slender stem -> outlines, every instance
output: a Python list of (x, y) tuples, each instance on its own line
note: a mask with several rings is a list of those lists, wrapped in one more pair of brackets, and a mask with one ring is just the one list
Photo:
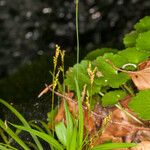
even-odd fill
[(134, 96), (134, 92), (125, 84), (123, 86), (128, 92), (130, 94), (133, 96)]
[(132, 118), (134, 121), (138, 122), (138, 123), (143, 125), (143, 122), (142, 122), (134, 116), (125, 110), (124, 110), (120, 104), (116, 104), (115, 106), (122, 111), (128, 116)]
[[(78, 16), (79, 10), (79, 0), (76, 0), (76, 33), (77, 47), (77, 65), (79, 62), (79, 50), (80, 52), (79, 47), (79, 14)], [(77, 81), (78, 79), (78, 66), (77, 68)]]

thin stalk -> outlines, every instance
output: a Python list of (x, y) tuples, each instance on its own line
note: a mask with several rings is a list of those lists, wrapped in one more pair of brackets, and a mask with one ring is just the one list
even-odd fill
[[(76, 0), (76, 33), (77, 47), (77, 65), (79, 62), (79, 50), (80, 52), (79, 45), (79, 14), (78, 16), (79, 12), (79, 0)], [(78, 65), (77, 67), (77, 81), (78, 79)]]
[(9, 145), (9, 142), (7, 137), (4, 133), (2, 129), (0, 127), (0, 135), (4, 142)]
[(125, 84), (123, 86), (126, 90), (127, 92), (133, 96), (134, 96), (134, 92)]
[(120, 104), (116, 104), (115, 106), (122, 111), (128, 116), (132, 118), (134, 121), (138, 122), (138, 123), (143, 125), (143, 122), (142, 122), (134, 116), (125, 110), (124, 110)]

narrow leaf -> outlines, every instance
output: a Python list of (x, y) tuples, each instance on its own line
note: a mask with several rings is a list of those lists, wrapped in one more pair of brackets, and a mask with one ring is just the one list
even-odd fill
[(126, 92), (125, 92), (121, 90), (114, 90), (116, 91), (112, 91), (105, 94), (102, 98), (102, 105), (104, 106), (108, 106), (116, 104), (119, 100), (123, 99), (126, 95)]
[[(25, 119), (15, 108), (10, 105), (5, 101), (1, 99), (0, 98), (0, 103), (1, 103), (7, 107), (10, 111), (12, 111), (13, 114), (22, 122), (24, 126), (30, 129), (31, 128), (27, 121)], [(31, 135), (34, 140), (36, 144), (39, 149), (39, 150), (43, 150), (43, 148), (37, 137), (31, 134)]]
[(30, 149), (18, 136), (7, 126), (6, 126), (4, 122), (0, 119), (0, 127), (11, 137), (23, 148), (26, 150), (30, 150)]
[(32, 129), (27, 128), (22, 126), (12, 124), (13, 126), (19, 129), (29, 132), (31, 134), (35, 135), (39, 137), (48, 143), (53, 146), (57, 149), (59, 150), (63, 150), (64, 149), (62, 145), (57, 142), (59, 141), (56, 140), (51, 136), (45, 133)]
[(55, 131), (58, 138), (63, 145), (66, 146), (67, 140), (67, 130), (63, 122), (59, 122), (59, 123), (55, 125)]
[(77, 92), (78, 107), (79, 111), (79, 149), (82, 149), (83, 142), (83, 138), (84, 126), (83, 114), (82, 101), (80, 93), (81, 93), (79, 89), (78, 82), (76, 78), (75, 77), (75, 81)]
[(108, 143), (104, 144), (96, 146), (90, 150), (109, 150), (121, 148), (128, 148), (136, 146), (136, 144), (132, 143)]

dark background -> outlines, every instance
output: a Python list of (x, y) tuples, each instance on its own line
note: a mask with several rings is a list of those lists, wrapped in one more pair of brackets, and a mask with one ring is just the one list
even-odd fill
[[(41, 99), (37, 99), (37, 95), (44, 86), (45, 83), (51, 83), (51, 78), (49, 72), (53, 67), (52, 62), (52, 58), (55, 48), (55, 44), (58, 44), (67, 51), (65, 61), (66, 69), (75, 63), (76, 59), (76, 45), (75, 22), (75, 4), (73, 0), (0, 0), (0, 97), (10, 102), (14, 103), (16, 107), (32, 118), (34, 116), (39, 117), (36, 112), (41, 112), (41, 114), (45, 114), (49, 110), (50, 98), (48, 94)], [(129, 32), (137, 21), (141, 18), (147, 15), (150, 15), (150, 0), (82, 0), (79, 4), (79, 20), (80, 42), (80, 58), (82, 58), (90, 51), (102, 47), (111, 47), (121, 49), (123, 48), (122, 39), (125, 33)]]

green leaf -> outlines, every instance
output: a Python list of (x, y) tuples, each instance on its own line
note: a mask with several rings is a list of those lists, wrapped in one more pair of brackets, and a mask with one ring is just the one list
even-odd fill
[(118, 88), (122, 85), (126, 83), (130, 78), (128, 75), (122, 72), (119, 73), (115, 75), (111, 75), (113, 76), (108, 77), (106, 81), (107, 81), (109, 86), (113, 88)]
[(106, 77), (116, 74), (117, 74), (117, 71), (111, 66), (113, 65), (110, 65), (107, 61), (106, 63), (106, 59), (102, 57), (98, 57), (95, 62), (95, 64), (97, 67), (99, 71), (101, 71), (103, 76)]
[[(1, 103), (7, 107), (18, 119), (22, 122), (25, 127), (30, 128), (31, 128), (27, 121), (25, 119), (15, 108), (10, 105), (5, 101), (1, 99), (0, 98), (0, 103)], [(41, 144), (36, 136), (31, 134), (31, 135), (34, 140), (36, 144), (39, 149), (39, 150), (43, 150), (43, 148)]]
[(78, 76), (80, 77), (80, 81), (81, 81), (79, 84), (79, 88), (82, 92), (82, 89), (85, 84), (86, 82), (86, 84), (90, 84), (90, 80), (87, 73), (87, 69), (88, 67), (89, 61), (84, 61), (86, 60), (82, 61), (80, 62), (82, 63), (78, 64), (75, 65), (66, 72), (66, 76), (65, 83), (69, 88), (71, 90), (76, 91), (76, 88), (74, 78), (75, 76), (77, 79), (77, 68), (78, 70)]
[(0, 150), (19, 150), (17, 149), (16, 148), (4, 143), (0, 143)]
[[(81, 61), (80, 65), (79, 63), (78, 66), (78, 74), (79, 80), (80, 82), (78, 84), (80, 92), (81, 91), (82, 91), (85, 84), (86, 84), (87, 88), (87, 91), (89, 91), (89, 95), (92, 95), (99, 92), (101, 88), (101, 87), (104, 83), (104, 79), (103, 77), (99, 77), (95, 75), (95, 79), (93, 84), (92, 87), (92, 92), (91, 89), (91, 83), (90, 78), (87, 72), (87, 70), (89, 63), (92, 63), (88, 61), (83, 60), (85, 61)], [(78, 78), (77, 77), (77, 64), (75, 65), (66, 72), (66, 76), (65, 83), (69, 88), (71, 90), (75, 91), (77, 94), (76, 84), (74, 80), (74, 77)], [(94, 63), (90, 64), (92, 65), (92, 69), (94, 69), (94, 67), (96, 67)]]
[(58, 111), (58, 107), (55, 107), (55, 108), (51, 110), (51, 111), (47, 113), (47, 118), (48, 124), (49, 126), (53, 126), (54, 117), (55, 117)]
[(148, 31), (146, 32), (140, 33), (137, 39), (136, 40), (136, 46), (137, 50), (139, 50), (143, 51), (141, 50), (150, 51), (150, 31)]
[(138, 32), (142, 32), (150, 30), (150, 16), (145, 16), (147, 17), (142, 18), (139, 22), (134, 25), (134, 27)]
[(71, 149), (70, 148), (71, 145), (70, 145), (72, 138), (73, 126), (73, 122), (71, 114), (69, 111), (66, 101), (64, 101), (65, 114), (66, 118), (67, 133), (67, 141), (66, 146), (67, 144), (67, 149)]
[(78, 131), (79, 140), (77, 141), (79, 141), (78, 145), (78, 149), (81, 150), (82, 150), (83, 140), (84, 126), (83, 114), (82, 101), (81, 94), (80, 96), (81, 93), (79, 89), (78, 82), (76, 78), (75, 79), (76, 86), (77, 92), (77, 99), (78, 103), (79, 115), (79, 133)]
[(105, 55), (104, 53), (103, 59), (104, 57), (107, 61), (107, 59), (111, 61), (115, 66), (120, 68), (121, 67), (125, 64), (128, 63), (128, 60), (124, 57), (117, 54), (107, 53)]
[(26, 127), (12, 124), (10, 124), (17, 128), (21, 130), (27, 131), (28, 132), (33, 135), (35, 135), (39, 137), (45, 141), (49, 144), (53, 146), (54, 147), (59, 150), (63, 150), (64, 149), (62, 145), (59, 143), (58, 142), (57, 140), (56, 140), (51, 136), (45, 133), (32, 129), (30, 129)]
[(83, 59), (87, 60), (91, 60), (91, 61), (96, 59), (97, 57), (102, 56), (106, 53), (110, 53), (108, 52), (113, 53), (115, 53), (119, 50), (115, 49), (109, 48), (100, 48), (102, 49), (97, 49), (87, 54), (87, 56)]
[(126, 95), (126, 92), (125, 92), (121, 90), (114, 90), (116, 91), (112, 91), (105, 94), (102, 98), (102, 104), (104, 107), (116, 104), (119, 100), (123, 99)]
[[(7, 148), (7, 147), (0, 144), (0, 150), (14, 150), (10, 148)], [(17, 150), (17, 149), (16, 148), (16, 150)]]
[(78, 145), (77, 141), (78, 137), (77, 138), (78, 133), (77, 135), (78, 131), (77, 128), (78, 130), (78, 122), (79, 121), (75, 120), (75, 123), (72, 135), (71, 145), (70, 150), (76, 150), (77, 146), (78, 147), (77, 143)]
[(150, 120), (150, 90), (142, 90), (144, 91), (140, 91), (136, 96), (132, 98), (131, 102), (129, 104), (130, 109), (131, 109), (136, 113), (137, 113), (139, 117), (145, 120)]
[(18, 136), (7, 126), (6, 126), (4, 122), (0, 119), (0, 127), (11, 137), (23, 148), (26, 150), (30, 150), (30, 148), (23, 142), (25, 141), (23, 141), (18, 137), (20, 136)]
[(55, 131), (58, 138), (61, 143), (65, 146), (66, 146), (67, 140), (67, 130), (63, 122), (59, 122), (59, 123), (55, 125)]
[(135, 47), (136, 41), (136, 37), (137, 39), (138, 33), (135, 31), (131, 31), (130, 33), (126, 34), (123, 40), (123, 42), (126, 48), (127, 47)]
[(130, 63), (137, 64), (147, 59), (149, 56), (148, 54), (143, 52), (144, 51), (139, 51), (134, 47), (132, 48), (128, 48), (119, 52), (118, 51), (118, 55), (122, 56), (122, 58), (127, 60), (127, 63)]
[(105, 144), (99, 145), (92, 148), (91, 150), (110, 150), (120, 148), (128, 148), (136, 146), (136, 144), (134, 143), (107, 143)]

